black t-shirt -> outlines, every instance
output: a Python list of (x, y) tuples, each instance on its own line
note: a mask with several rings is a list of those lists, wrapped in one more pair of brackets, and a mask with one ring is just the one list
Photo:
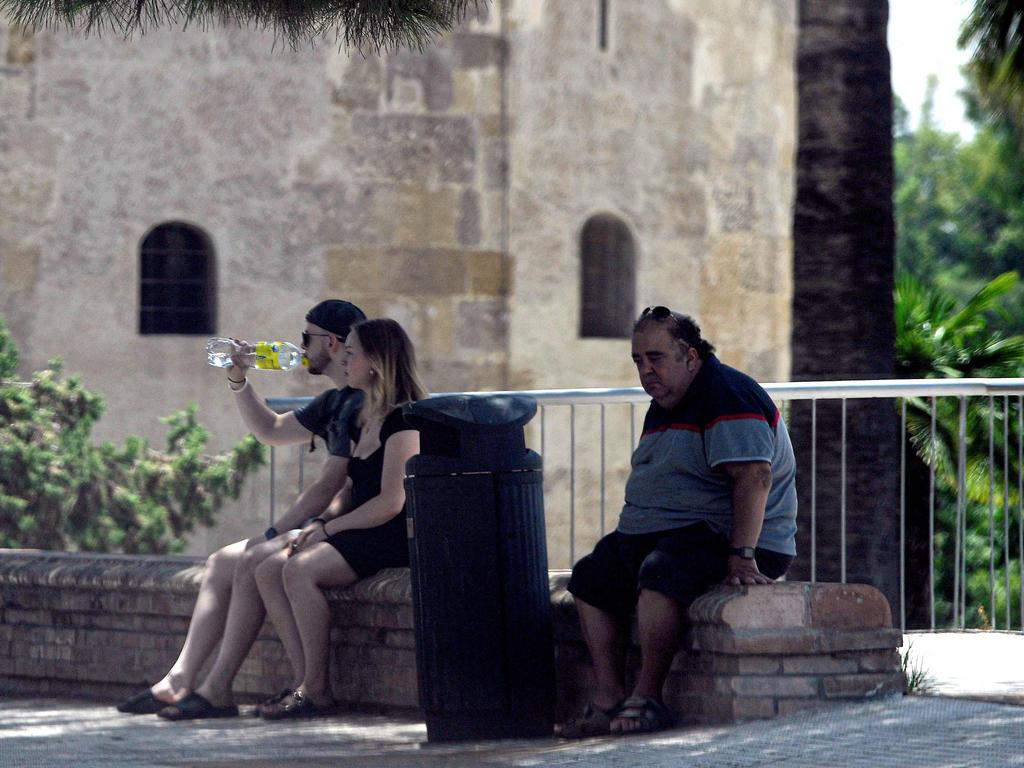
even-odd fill
[(349, 427), (363, 402), (363, 392), (346, 386), (345, 388), (328, 390), (315, 397), (312, 401), (294, 412), (296, 418), (302, 426), (324, 440), (331, 455), (346, 458), (350, 458), (352, 437), (349, 432)]

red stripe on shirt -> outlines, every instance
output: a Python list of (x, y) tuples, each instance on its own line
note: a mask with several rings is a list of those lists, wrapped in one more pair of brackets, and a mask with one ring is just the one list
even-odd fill
[[(704, 428), (709, 428), (722, 421), (743, 420), (753, 420), (762, 421), (768, 424), (768, 420), (763, 414), (757, 413), (745, 413), (741, 414), (731, 414), (718, 417), (708, 423)], [(772, 424), (773, 429), (777, 424), (779, 415), (777, 411)]]
[(698, 425), (685, 423), (674, 423), (660, 426), (644, 431), (641, 436), (642, 437), (663, 432), (670, 430), (683, 430), (688, 431), (699, 432), (702, 430)]

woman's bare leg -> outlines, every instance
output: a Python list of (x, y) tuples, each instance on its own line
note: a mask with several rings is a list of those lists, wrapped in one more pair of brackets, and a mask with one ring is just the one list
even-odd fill
[(283, 570), (283, 582), (301, 638), (305, 662), (305, 673), (299, 690), (315, 703), (324, 704), (332, 699), (328, 681), (330, 612), (328, 602), (322, 590), (331, 587), (352, 585), (359, 577), (338, 551), (328, 544), (321, 542), (289, 558)]
[(289, 687), (293, 690), (299, 687), (303, 679), (305, 667), (305, 659), (300, 635), (283, 582), (283, 569), (289, 558), (285, 549), (263, 560), (256, 570), (256, 582), (268, 616), (283, 646), (292, 668), (293, 677)]
[(236, 564), (231, 591), (231, 598), (223, 633), (223, 638), (211, 669), (196, 692), (218, 707), (232, 703), (231, 687), (235, 676), (257, 636), (264, 620), (265, 610), (256, 585), (255, 576), (256, 567), (265, 559), (283, 548), (287, 540), (285, 535), (270, 541), (260, 540), (245, 551)]
[(235, 567), (245, 551), (249, 541), (239, 541), (218, 550), (208, 557), (204, 577), (193, 612), (186, 638), (178, 657), (164, 677), (150, 688), (154, 698), (171, 703), (179, 701), (194, 689), (197, 677), (202, 667), (214, 650), (223, 635), (228, 613)]

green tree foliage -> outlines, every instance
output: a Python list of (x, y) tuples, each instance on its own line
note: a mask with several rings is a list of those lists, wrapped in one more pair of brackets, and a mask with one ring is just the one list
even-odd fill
[(195, 405), (162, 420), (169, 426), (165, 452), (153, 451), (143, 439), (130, 436), (121, 447), (108, 443), (94, 445), (89, 438), (93, 426), (104, 411), (101, 397), (86, 390), (77, 377), (63, 378), (60, 362), (55, 360), (25, 383), (14, 379), (19, 353), (5, 326), (0, 321), (0, 547), (157, 554), (182, 550), (186, 536), (197, 525), (212, 525), (215, 513), (227, 498), (236, 498), (246, 477), (265, 462), (264, 449), (250, 434), (225, 455), (210, 458), (202, 452), (210, 434), (197, 423)]
[(963, 24), (958, 44), (962, 48), (971, 47), (973, 51), (966, 73), (973, 84), (977, 101), (991, 115), (1012, 125), (1020, 136), (1024, 136), (1024, 8), (1019, 0), (975, 0), (973, 8)]
[[(991, 581), (994, 573), (996, 589), (995, 621), (1005, 625), (1007, 567), (1011, 582), (1011, 625), (1020, 625), (1018, 602), (1012, 596), (1019, 593), (1019, 495), (1017, 482), (1005, 482), (1019, 477), (1018, 442), (1020, 435), (1017, 398), (971, 398), (966, 401), (965, 422), (966, 447), (963, 467), (964, 501), (958, 506), (960, 479), (960, 399), (948, 397), (935, 399), (934, 439), (932, 431), (932, 402), (912, 397), (907, 402), (908, 440), (921, 461), (935, 470), (936, 496), (936, 562), (938, 619), (951, 620), (957, 569), (958, 509), (963, 509), (964, 521), (959, 524), (966, 554), (968, 624), (991, 627)], [(1024, 377), (1024, 335), (1005, 336), (988, 322), (1020, 280), (1016, 272), (1008, 272), (990, 281), (964, 304), (944, 289), (924, 286), (907, 273), (899, 278), (895, 294), (898, 365), (908, 378)], [(908, 499), (908, 515), (928, 514), (923, 488), (911, 481), (912, 496)], [(990, 446), (994, 472), (990, 473)]]
[[(1002, 120), (981, 117), (979, 100), (973, 102), (979, 130), (969, 142), (939, 129), (932, 118), (932, 80), (916, 127), (911, 127), (908, 112), (897, 104), (895, 119), (895, 214), (897, 223), (896, 354), (902, 376), (917, 378), (1013, 377), (1024, 375), (1024, 293), (1017, 271), (1024, 267), (1024, 156), (1016, 136)], [(1005, 623), (1005, 566), (1010, 565), (1011, 593), (1019, 588), (1018, 536), (1010, 528), (1011, 562), (1005, 563), (1005, 509), (1017, 510), (1017, 482), (1010, 483), (1004, 496), (1003, 434), (1009, 428), (1010, 477), (1016, 479), (1018, 430), (1014, 407), (1007, 425), (1001, 399), (969, 398), (966, 414), (965, 531), (968, 623), (979, 627)], [(915, 400), (908, 401), (909, 442), (922, 463), (920, 472), (913, 466), (908, 479), (908, 519), (927, 520), (928, 464), (936, 470), (936, 558), (938, 621), (952, 619), (957, 525), (959, 402), (955, 397), (936, 400), (936, 441), (931, 443), (931, 402)], [(993, 424), (995, 477), (989, 478), (989, 421)], [(997, 594), (996, 616), (991, 614), (990, 581), (994, 562)], [(1015, 623), (1019, 623), (1017, 601), (1011, 601)]]
[[(936, 82), (931, 81), (917, 127), (911, 130), (905, 108), (897, 105), (897, 133), (894, 144), (896, 243), (896, 264), (899, 273), (909, 273), (925, 286), (940, 287), (960, 301), (966, 301), (996, 275), (1024, 268), (1024, 152), (1015, 135), (999, 122), (981, 120), (975, 137), (969, 142), (937, 128), (932, 117), (932, 98)], [(990, 327), (1010, 334), (1024, 327), (1024, 286), (1017, 284), (989, 319)]]

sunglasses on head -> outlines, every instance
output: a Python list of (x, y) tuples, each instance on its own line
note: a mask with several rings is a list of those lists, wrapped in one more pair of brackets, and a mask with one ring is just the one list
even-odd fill
[(649, 306), (643, 310), (640, 316), (641, 319), (650, 316), (654, 319), (660, 321), (672, 316), (675, 319), (671, 310), (664, 306), (659, 305), (657, 306)]
[(686, 337), (688, 328), (686, 328), (675, 313), (667, 307), (659, 305), (645, 308), (640, 315), (640, 320), (650, 317), (658, 322), (670, 319), (675, 323), (680, 333), (679, 341), (688, 346), (694, 346)]
[(322, 337), (326, 337), (331, 336), (336, 334), (324, 333), (309, 333), (304, 330), (301, 334), (302, 347), (308, 347), (311, 338), (319, 336)]

